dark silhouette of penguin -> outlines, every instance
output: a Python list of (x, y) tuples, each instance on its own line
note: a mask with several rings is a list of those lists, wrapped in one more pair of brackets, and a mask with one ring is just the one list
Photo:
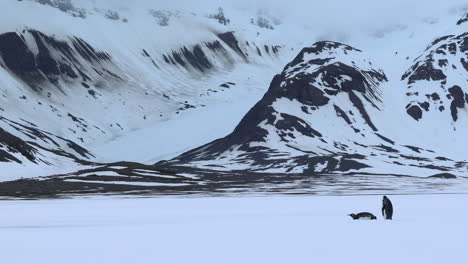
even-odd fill
[(391, 201), (385, 196), (383, 196), (382, 207), (382, 214), (384, 218), (384, 219), (391, 220), (392, 220), (393, 212), (393, 206)]
[(354, 214), (349, 214), (353, 219), (354, 220), (376, 220), (377, 218), (376, 216), (371, 213), (367, 212), (360, 212), (362, 213)]

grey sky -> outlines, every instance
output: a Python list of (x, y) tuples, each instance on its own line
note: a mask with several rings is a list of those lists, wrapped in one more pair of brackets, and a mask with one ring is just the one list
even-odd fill
[[(354, 27), (381, 26), (389, 24), (403, 24), (408, 22), (413, 19), (418, 19), (432, 17), (443, 17), (450, 13), (461, 13), (463, 9), (468, 10), (468, 4), (467, 0), (286, 0), (173, 0), (89, 0), (97, 4), (110, 3), (115, 6), (122, 7), (128, 6), (135, 7), (144, 7), (151, 6), (154, 8), (192, 10), (199, 12), (211, 12), (218, 6), (222, 6), (228, 9), (233, 7), (239, 10), (247, 8), (252, 10), (261, 9), (267, 9), (276, 16), (292, 22), (301, 22), (304, 24), (327, 27)], [(72, 0), (75, 2), (80, 2), (84, 0)]]

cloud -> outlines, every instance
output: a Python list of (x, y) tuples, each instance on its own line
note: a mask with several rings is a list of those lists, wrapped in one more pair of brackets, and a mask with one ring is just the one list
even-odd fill
[[(325, 31), (340, 31), (343, 36), (357, 29), (365, 29), (386, 28), (393, 25), (402, 25), (411, 23), (412, 21), (425, 19), (437, 22), (437, 18), (461, 13), (468, 9), (468, 5), (465, 0), (452, 0), (448, 1), (434, 0), (290, 0), (286, 1), (282, 0), (165, 0), (88, 0), (97, 5), (110, 5), (116, 8), (141, 8), (174, 9), (204, 13), (212, 12), (219, 6), (225, 7), (229, 16), (229, 10), (246, 11), (266, 10), (275, 16), (296, 25), (307, 25), (316, 29), (321, 27)], [(78, 4), (87, 0), (72, 0)]]

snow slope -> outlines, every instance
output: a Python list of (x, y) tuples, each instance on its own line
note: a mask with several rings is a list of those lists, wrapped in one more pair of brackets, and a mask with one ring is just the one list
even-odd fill
[[(64, 144), (44, 144), (42, 137), (33, 137), (34, 143), (53, 151), (66, 152), (65, 157), (51, 153), (43, 153), (36, 170), (31, 170), (29, 162), (20, 153), (14, 153), (16, 159), (11, 169), (3, 172), (3, 179), (44, 175), (44, 170), (57, 173), (76, 170), (75, 161), (66, 156), (70, 154), (86, 160), (109, 162), (124, 159), (145, 162), (159, 159), (212, 139), (213, 135), (198, 137), (192, 142), (161, 146), (161, 142), (168, 142), (168, 136), (189, 125), (184, 117), (178, 118), (184, 112), (195, 110), (196, 123), (202, 123), (208, 113), (226, 104), (239, 105), (235, 110), (221, 108), (226, 114), (244, 112), (262, 93), (262, 84), (285, 62), (279, 57), (282, 47), (270, 40), (271, 31), (250, 23), (240, 24), (235, 22), (225, 25), (203, 13), (195, 14), (183, 11), (161, 11), (147, 7), (143, 9), (135, 8), (117, 12), (93, 5), (88, 1), (73, 2), (66, 4), (62, 1), (7, 1), (5, 5), (0, 34), (2, 101), (0, 111), (6, 122), (1, 127), (24, 141), (31, 140), (30, 136), (12, 123), (24, 126), (34, 126), (47, 133), (71, 142), (90, 154), (81, 155)], [(15, 14), (35, 14), (21, 21), (15, 18)], [(168, 17), (169, 21), (167, 25), (161, 23), (161, 15)], [(153, 140), (155, 132), (160, 134), (161, 139)], [(148, 132), (134, 132), (143, 128)], [(125, 134), (126, 139), (115, 140)], [(133, 153), (133, 155), (123, 155), (118, 153)], [(246, 88), (239, 83), (248, 83)], [(141, 152), (141, 144), (146, 145)]]
[[(292, 1), (285, 14), (283, 6), (271, 2), (243, 3), (238, 1), (222, 3), (225, 9), (219, 9), (216, 1), (195, 4), (185, 1), (164, 2), (134, 1), (130, 4), (113, 1), (24, 0), (20, 1), (5, 1), (1, 14), (0, 33), (0, 92), (0, 127), (29, 145), (36, 157), (32, 161), (6, 143), (1, 143), (0, 148), (14, 157), (2, 165), (1, 179), (5, 180), (69, 172), (85, 168), (92, 162), (113, 162), (121, 160), (150, 163), (173, 158), (184, 152), (230, 133), (252, 106), (262, 98), (271, 79), (305, 47), (322, 40), (343, 42), (363, 51), (368, 59), (386, 74), (388, 82), (381, 84), (381, 104), (372, 121), (389, 138), (403, 146), (414, 146), (438, 152), (430, 157), (447, 157), (457, 161), (467, 160), (458, 139), (465, 134), (464, 108), (457, 102), (457, 123), (446, 118), (447, 111), (416, 122), (406, 112), (412, 105), (425, 102), (423, 92), (413, 98), (408, 91), (424, 89), (424, 83), (410, 86), (401, 76), (434, 50), (424, 50), (434, 39), (447, 35), (462, 36), (466, 31), (465, 6), (447, 5), (440, 9), (439, 4), (420, 8), (421, 14), (409, 17), (402, 9), (398, 21), (384, 13), (372, 23), (338, 12), (324, 16), (336, 3), (313, 6), (318, 15), (311, 17), (303, 1)], [(464, 88), (462, 53), (458, 52), (449, 59), (458, 69), (447, 69), (448, 83), (438, 94), (449, 93), (452, 83)], [(357, 1), (356, 6), (370, 9), (379, 11), (374, 4)], [(380, 171), (402, 172), (391, 164)], [(415, 132), (400, 132), (399, 123)], [(439, 167), (451, 166), (452, 161), (444, 161)], [(446, 98), (445, 107), (450, 109), (451, 99)], [(446, 137), (447, 128), (455, 131)], [(440, 125), (432, 119), (443, 119)], [(336, 17), (343, 18), (347, 22), (337, 21)], [(382, 141), (376, 137), (372, 144)]]

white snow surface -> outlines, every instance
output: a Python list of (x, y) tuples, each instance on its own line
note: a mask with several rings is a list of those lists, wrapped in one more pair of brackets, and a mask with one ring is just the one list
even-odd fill
[[(465, 243), (468, 232), (466, 225), (468, 217), (464, 209), (467, 194), (430, 195), (399, 195), (389, 196), (394, 206), (394, 221), (382, 220), (380, 211), (382, 196), (282, 196), (219, 198), (171, 198), (125, 199), (105, 198), (57, 200), (1, 201), (2, 215), (0, 219), (2, 262), (13, 264), (46, 263), (51, 264), (114, 263), (214, 263), (379, 263), (465, 263), (468, 256)], [(346, 214), (367, 211), (374, 213), (378, 219), (374, 221), (354, 221)]]

